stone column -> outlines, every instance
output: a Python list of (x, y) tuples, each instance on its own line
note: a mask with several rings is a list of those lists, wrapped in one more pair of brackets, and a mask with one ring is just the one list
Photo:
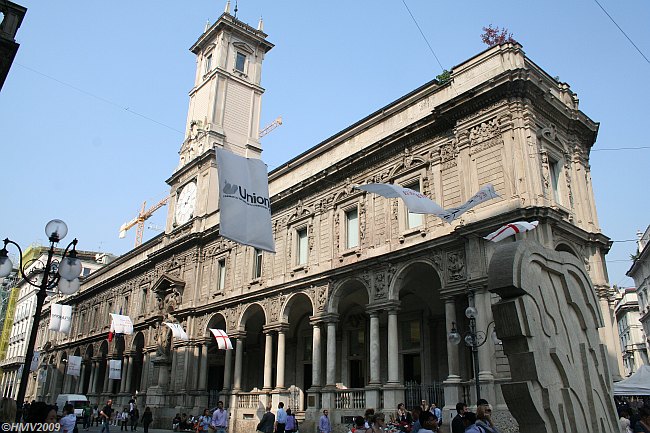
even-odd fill
[(380, 378), (380, 351), (379, 328), (379, 316), (377, 311), (373, 311), (369, 313), (370, 315), (370, 376), (369, 385), (377, 386), (381, 385)]
[(149, 381), (149, 370), (151, 367), (151, 356), (150, 352), (148, 352), (143, 354), (142, 376), (141, 377), (140, 389), (146, 391), (150, 384)]
[(122, 370), (120, 382), (120, 387), (119, 392), (121, 393), (125, 393), (126, 391), (127, 378), (129, 373), (130, 367), (130, 356), (125, 356), (123, 361), (122, 364)]
[[(443, 418), (450, 420), (455, 412), (455, 402), (461, 401), (462, 397), (462, 389), (460, 384), (461, 380), (459, 373), (459, 354), (460, 346), (452, 344), (447, 337), (446, 342), (448, 366), (448, 378), (443, 382), (444, 390), (444, 394), (446, 405), (442, 408), (443, 412)], [(452, 328), (452, 323), (456, 322), (457, 330), (458, 326), (456, 315), (456, 306), (454, 298), (445, 298), (445, 329), (446, 333), (450, 332)], [(464, 348), (464, 341), (460, 343)]]
[(245, 340), (245, 333), (243, 332), (236, 336), (236, 350), (235, 357), (234, 380), (233, 393), (231, 396), (230, 408), (237, 408), (237, 393), (241, 391), (242, 375), (243, 356)]
[(128, 393), (130, 394), (132, 389), (132, 384), (133, 370), (135, 366), (135, 364), (133, 356), (129, 356), (127, 359), (128, 367), (123, 392)]
[[(193, 365), (200, 365), (200, 345), (196, 344), (198, 345), (194, 345), (193, 350), (193, 362), (192, 360)], [(197, 390), (199, 385), (200, 369), (194, 368), (193, 371), (194, 371), (194, 375), (192, 383), (194, 388), (192, 389)]]
[(265, 333), (265, 354), (264, 369), (263, 390), (270, 391), (272, 387), (271, 384), (272, 379), (273, 347), (273, 336), (271, 332), (267, 330)]
[(224, 377), (224, 390), (230, 390), (232, 387), (232, 370), (233, 354), (233, 350), (226, 350), (225, 356)]
[(285, 368), (286, 332), (286, 328), (280, 328), (278, 331), (277, 356), (277, 364), (276, 389), (281, 390), (285, 389)]
[(397, 315), (398, 311), (396, 308), (388, 311), (388, 345), (387, 349), (388, 355), (387, 363), (388, 371), (388, 379), (387, 383), (390, 384), (399, 385), (398, 361), (399, 354), (398, 339), (398, 324)]
[(206, 391), (207, 387), (207, 379), (208, 357), (208, 348), (206, 343), (204, 342), (201, 346), (200, 371), (198, 390), (202, 391)]
[(86, 363), (82, 362), (80, 372), (80, 376), (78, 377), (76, 391), (74, 391), (78, 394), (83, 394), (83, 384), (86, 371)]
[[(486, 289), (482, 288), (475, 291), (474, 296), (474, 305), (478, 312), (476, 320), (476, 328), (477, 332), (486, 332), (488, 325), (492, 320), (491, 311), (491, 304), (490, 295)], [(493, 345), (489, 341), (478, 348), (479, 368), (480, 366), (479, 377), (481, 382), (488, 381), (493, 381), (494, 377), (491, 369), (494, 352)], [(491, 338), (486, 333), (485, 338)]]
[(326, 386), (330, 387), (336, 387), (336, 327), (337, 323), (333, 319), (327, 323), (327, 352), (326, 359), (327, 357), (326, 374)]
[(321, 387), (321, 332), (320, 323), (316, 322), (318, 323), (313, 323), (312, 359), (312, 387)]
[(101, 392), (103, 393), (110, 392), (109, 387), (109, 383), (113, 384), (112, 383), (112, 379), (110, 383), (109, 380), (109, 373), (110, 369), (109, 360), (108, 357), (105, 361), (106, 365), (105, 372), (102, 389)]
[(90, 380), (89, 389), (89, 393), (92, 394), (96, 392), (96, 380), (98, 367), (98, 363), (95, 359), (91, 361), (92, 364)]

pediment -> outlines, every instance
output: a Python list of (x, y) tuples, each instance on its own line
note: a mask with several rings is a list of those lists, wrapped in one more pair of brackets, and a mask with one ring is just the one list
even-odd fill
[(168, 295), (172, 293), (175, 289), (181, 293), (184, 291), (185, 281), (167, 273), (165, 273), (158, 278), (152, 286), (152, 291), (157, 294), (158, 297), (164, 299)]
[(233, 42), (233, 46), (239, 50), (243, 51), (249, 54), (253, 54), (254, 52), (253, 48), (249, 45), (245, 43), (241, 42)]

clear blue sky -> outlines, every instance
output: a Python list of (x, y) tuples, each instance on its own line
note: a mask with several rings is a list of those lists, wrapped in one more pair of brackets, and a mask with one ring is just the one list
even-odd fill
[[(21, 0), (29, 10), (17, 36), (20, 49), (0, 95), (0, 135), (5, 196), (0, 217), (0, 238), (9, 237), (26, 246), (33, 242), (45, 243), (44, 224), (53, 217), (65, 220), (81, 249), (123, 253), (133, 247), (135, 228), (122, 240), (117, 238), (119, 226), (136, 215), (144, 199), (151, 205), (169, 193), (165, 181), (177, 165), (196, 59), (188, 49), (202, 32), (207, 20), (214, 22), (222, 12), (226, 1), (65, 1)], [(263, 126), (282, 114), (285, 123), (263, 139), (263, 158), (271, 169), (435, 77), (441, 69), (401, 0), (334, 2), (240, 0), (238, 18), (254, 26), (262, 15), (270, 41), (277, 46), (267, 54), (263, 74)], [(421, 0), (405, 0), (443, 66), (449, 69), (483, 50), (481, 27), (491, 24), (508, 27), (532, 61), (570, 85), (579, 96), (581, 110), (602, 126), (594, 149), (648, 146), (647, 134), (650, 66), (592, 0), (434, 2)], [(612, 240), (630, 240), (650, 222), (646, 182), (650, 150), (600, 151), (591, 153), (591, 167), (601, 227)], [(650, 4), (641, 0), (600, 2), (645, 54), (650, 57)], [(635, 243), (615, 243), (607, 259), (611, 284), (634, 285), (625, 275)], [(147, 223), (164, 226), (166, 208), (162, 208)], [(145, 240), (159, 233), (146, 229)]]

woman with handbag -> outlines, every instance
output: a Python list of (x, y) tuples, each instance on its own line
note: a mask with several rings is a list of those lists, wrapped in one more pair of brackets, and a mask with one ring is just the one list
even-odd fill
[(211, 420), (209, 409), (205, 408), (203, 415), (199, 417), (197, 422), (196, 425), (196, 432), (199, 433), (207, 433), (209, 429), (209, 427)]

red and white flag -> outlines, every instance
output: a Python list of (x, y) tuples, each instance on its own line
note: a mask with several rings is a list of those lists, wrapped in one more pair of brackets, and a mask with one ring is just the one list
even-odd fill
[(225, 331), (218, 329), (210, 329), (210, 330), (214, 336), (217, 343), (219, 349), (226, 350), (232, 350), (233, 348), (232, 343)]
[(523, 221), (512, 222), (501, 227), (497, 230), (483, 238), (493, 242), (498, 242), (510, 236), (513, 236), (518, 233), (521, 233), (535, 229), (538, 225), (538, 221), (529, 222)]
[(177, 323), (163, 322), (164, 324), (170, 328), (173, 336), (175, 338), (186, 341), (190, 339), (189, 338), (185, 331), (183, 329), (181, 324)]

